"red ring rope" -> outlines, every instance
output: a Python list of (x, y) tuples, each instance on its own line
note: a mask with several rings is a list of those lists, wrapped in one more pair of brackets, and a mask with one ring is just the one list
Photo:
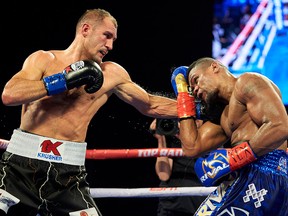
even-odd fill
[[(86, 159), (98, 159), (96, 160), (105, 159), (137, 158), (160, 157), (162, 156), (175, 157), (181, 157), (183, 156), (183, 152), (181, 148), (148, 148), (144, 149), (87, 149), (86, 152)], [(8, 140), (0, 139), (0, 149), (6, 149), (9, 143), (9, 141)], [(286, 151), (288, 155), (288, 147)]]

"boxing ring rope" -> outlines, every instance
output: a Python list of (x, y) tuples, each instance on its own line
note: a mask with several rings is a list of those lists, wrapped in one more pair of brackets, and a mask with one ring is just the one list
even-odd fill
[(91, 188), (90, 190), (92, 197), (97, 198), (113, 198), (117, 197), (117, 198), (121, 197), (126, 198), (137, 197), (141, 198), (156, 197), (180, 196), (206, 196), (216, 189), (216, 187), (169, 187), (165, 188), (157, 187), (154, 187), (150, 188)]
[[(152, 187), (150, 188), (91, 188), (90, 190), (92, 198), (117, 198), (124, 197), (122, 198), (135, 197), (141, 198), (154, 197), (182, 196), (206, 196), (216, 189), (216, 187), (166, 187), (168, 188), (160, 187)], [(86, 159), (95, 159), (99, 160), (103, 159), (130, 158), (140, 158), (155, 157), (164, 156), (175, 157), (179, 157), (183, 156), (183, 152), (181, 148), (150, 148), (146, 149), (96, 149), (86, 150)], [(6, 149), (9, 143), (9, 140), (0, 139), (0, 149)], [(288, 153), (288, 147), (286, 152)]]
[[(156, 157), (160, 157), (164, 156), (169, 157), (180, 157), (184, 156), (181, 148), (147, 148), (145, 149), (87, 149), (86, 152), (86, 159), (94, 159), (98, 160), (107, 159), (114, 159), (133, 158), (141, 158)], [(0, 139), (0, 149), (6, 149), (9, 143), (9, 141), (4, 139)], [(288, 153), (288, 149), (287, 147), (286, 153)]]
[[(90, 190), (92, 197), (96, 198), (121, 197), (157, 197), (180, 196), (206, 196), (216, 189), (216, 187), (174, 187), (166, 188), (154, 187), (152, 188), (91, 188)], [(175, 157), (179, 157), (183, 156), (183, 152), (181, 148), (150, 148), (146, 149), (98, 149), (86, 150), (86, 159), (99, 159), (134, 158), (140, 158), (155, 157), (164, 156)]]
[(144, 149), (96, 149), (86, 150), (86, 159), (98, 159), (96, 160), (102, 159), (133, 158), (137, 158), (158, 157), (164, 156), (175, 157), (179, 157), (183, 156), (183, 152), (181, 148), (148, 148)]
[[(135, 197), (151, 197), (186, 196), (205, 196), (212, 192), (216, 188), (212, 187), (170, 187), (166, 188), (156, 187), (149, 188), (91, 188), (90, 191), (92, 198), (116, 198), (124, 197), (122, 198)], [(181, 148), (164, 148), (160, 149), (156, 148), (149, 149), (96, 149), (86, 150), (86, 159), (105, 159), (128, 158), (138, 158), (157, 157), (161, 156), (178, 157), (183, 156), (183, 152)], [(6, 149), (9, 143), (9, 140), (0, 139), (0, 149)]]
[[(87, 149), (86, 152), (86, 159), (94, 159), (99, 160), (106, 159), (137, 158), (158, 157), (164, 156), (175, 157), (179, 157), (183, 156), (183, 152), (181, 148), (147, 148), (145, 149)], [(8, 140), (0, 139), (0, 149), (6, 149), (9, 143), (9, 141)]]

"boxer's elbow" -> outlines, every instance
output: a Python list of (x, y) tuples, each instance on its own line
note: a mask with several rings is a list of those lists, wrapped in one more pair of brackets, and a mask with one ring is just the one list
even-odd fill
[(278, 122), (280, 123), (276, 125), (278, 126), (275, 126), (277, 132), (274, 133), (277, 134), (278, 132), (278, 136), (283, 138), (281, 139), (285, 141), (288, 140), (288, 132), (287, 127), (288, 129), (288, 122), (287, 118), (285, 122), (285, 120), (281, 122)]
[(2, 93), (1, 97), (2, 101), (3, 104), (7, 106), (9, 106), (11, 104), (12, 100), (12, 99), (11, 95), (7, 94), (8, 93), (4, 90)]
[(1, 96), (2, 102), (2, 103), (7, 106), (11, 106), (18, 105), (15, 102), (15, 95), (10, 93), (5, 89), (4, 89)]
[(193, 158), (196, 158), (202, 155), (202, 152), (200, 151), (196, 148), (188, 148), (183, 146), (182, 149), (184, 157), (185, 156)]
[(198, 156), (202, 154), (201, 149), (194, 140), (185, 139), (181, 139), (182, 150), (184, 155), (190, 157), (200, 157)]

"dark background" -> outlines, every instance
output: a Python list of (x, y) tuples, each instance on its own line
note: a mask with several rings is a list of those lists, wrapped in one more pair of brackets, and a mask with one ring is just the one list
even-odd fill
[[(117, 20), (119, 25), (118, 38), (114, 45), (114, 50), (107, 55), (104, 60), (112, 60), (126, 68), (133, 80), (149, 92), (173, 94), (170, 82), (170, 68), (175, 66), (188, 65), (199, 57), (211, 56), (212, 34), (213, 1), (209, 0), (193, 1), (182, 0), (174, 1), (137, 1), (97, 0), (57, 1), (53, 0), (45, 2), (39, 1), (32, 4), (9, 1), (7, 6), (2, 8), (0, 15), (1, 21), (1, 35), (2, 36), (0, 66), (1, 75), (0, 86), (2, 92), (5, 83), (20, 69), (25, 58), (31, 53), (39, 49), (49, 50), (54, 49), (66, 49), (74, 39), (75, 27), (78, 18), (86, 9), (95, 8), (102, 8), (108, 10)], [(139, 148), (152, 148), (157, 147), (156, 141), (148, 131), (152, 119), (142, 115), (132, 107), (112, 96), (109, 100), (99, 111), (91, 123), (87, 137), (88, 149), (116, 149)], [(88, 180), (92, 188), (136, 188), (157, 187), (159, 182), (154, 170), (155, 158), (137, 158), (128, 159), (87, 160)], [(120, 215), (133, 216), (156, 216), (157, 198), (94, 198), (104, 216)], [(1, 103), (0, 118), (0, 138), (9, 140), (13, 129), (19, 126), (21, 107), (6, 107)]]

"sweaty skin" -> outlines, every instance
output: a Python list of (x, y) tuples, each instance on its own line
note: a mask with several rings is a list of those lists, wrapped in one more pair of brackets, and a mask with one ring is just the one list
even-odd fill
[(191, 124), (194, 120), (192, 119), (182, 120), (180, 124), (180, 136), (183, 146), (183, 150), (186, 155), (195, 157), (203, 155), (204, 153), (217, 148), (230, 139), (233, 146), (237, 145), (240, 141), (248, 140), (254, 152), (257, 156), (261, 156), (275, 149), (287, 150), (288, 129), (288, 120), (286, 110), (281, 99), (281, 94), (277, 86), (268, 79), (260, 74), (247, 72), (238, 77), (236, 77), (227, 70), (227, 68), (217, 61), (212, 59), (207, 59), (200, 64), (192, 68), (189, 74), (188, 80), (194, 94), (209, 104), (217, 102), (225, 103), (226, 106), (221, 116), (220, 126), (209, 122), (204, 123), (197, 131), (195, 124)]
[[(171, 99), (149, 94), (143, 89), (132, 81), (127, 71), (121, 66), (114, 62), (102, 62), (103, 57), (113, 48), (113, 43), (117, 37), (117, 27), (110, 17), (106, 17), (103, 21), (94, 22), (94, 21), (87, 19), (78, 24), (77, 26), (75, 39), (67, 49), (46, 51), (42, 50), (37, 51), (28, 56), (19, 72), (14, 75), (7, 83), (2, 94), (2, 100), (5, 105), (10, 106), (22, 105), (21, 123), (19, 128), (29, 132), (57, 139), (81, 142), (85, 141), (88, 126), (92, 118), (97, 112), (107, 101), (112, 94), (116, 94), (123, 101), (133, 106), (140, 112), (145, 115), (157, 118), (161, 117), (174, 118), (177, 116), (176, 101)], [(48, 76), (61, 72), (67, 66), (77, 61), (85, 59), (90, 59), (95, 61), (102, 67), (104, 78), (104, 83), (100, 90), (95, 93), (91, 94), (86, 93), (83, 86), (52, 96), (47, 96), (47, 92), (43, 83), (42, 78)]]

